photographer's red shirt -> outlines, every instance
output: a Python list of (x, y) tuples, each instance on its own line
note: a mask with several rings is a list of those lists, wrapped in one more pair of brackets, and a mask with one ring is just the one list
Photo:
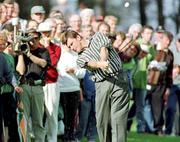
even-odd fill
[[(46, 76), (46, 83), (53, 83), (57, 81), (58, 77), (58, 73), (56, 67), (58, 62), (60, 58), (61, 52), (61, 47), (53, 43), (49, 43), (51, 44), (47, 47), (46, 48), (48, 49), (51, 61), (51, 63), (48, 67), (47, 73)], [(43, 47), (42, 45), (41, 47)]]

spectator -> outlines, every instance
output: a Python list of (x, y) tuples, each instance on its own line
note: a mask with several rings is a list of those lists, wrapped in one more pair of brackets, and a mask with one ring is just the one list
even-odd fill
[(120, 32), (116, 32), (115, 37), (115, 41), (113, 43), (113, 47), (115, 48), (119, 48), (123, 41), (125, 40), (126, 36), (124, 32), (122, 31), (118, 31)]
[(89, 8), (86, 8), (80, 11), (80, 16), (82, 20), (82, 25), (84, 26), (91, 25), (95, 17), (94, 18), (95, 13), (94, 15), (94, 10)]
[[(79, 79), (81, 79), (84, 77), (85, 73), (85, 69), (82, 69), (78, 67), (76, 62), (78, 57), (78, 55), (75, 51), (74, 53), (74, 49), (69, 46), (63, 45), (62, 46), (62, 51), (61, 58), (58, 63), (57, 68), (59, 72), (59, 77), (58, 81), (60, 89), (60, 102), (62, 106), (64, 113), (64, 120), (63, 120), (65, 127), (65, 132), (63, 138), (63, 140), (64, 142), (71, 141), (75, 140), (75, 123), (78, 109), (80, 101), (80, 83)], [(74, 47), (82, 48), (77, 44), (75, 44)], [(61, 36), (66, 33), (63, 32)], [(63, 43), (62, 39), (59, 40)]]
[(165, 31), (164, 27), (160, 25), (156, 28), (156, 32), (155, 30), (152, 40), (152, 41), (155, 46), (156, 49), (157, 44), (161, 39), (163, 35), (163, 34)]
[(35, 20), (31, 20), (28, 22), (27, 29), (30, 30), (32, 29), (35, 30), (38, 28), (38, 24)]
[(109, 36), (110, 32), (110, 27), (107, 23), (103, 22), (99, 24), (97, 29), (98, 31), (99, 32), (105, 34), (107, 36)]
[(43, 6), (39, 5), (35, 6), (34, 5), (31, 9), (31, 20), (33, 20), (37, 22), (39, 24), (45, 20), (45, 11)]
[(147, 96), (149, 100), (151, 105), (154, 122), (155, 133), (158, 135), (162, 135), (163, 133), (162, 128), (164, 124), (164, 120), (163, 113), (165, 106), (165, 105), (167, 102), (168, 95), (170, 94), (170, 89), (172, 85), (172, 78), (173, 64), (173, 60), (174, 60), (172, 52), (168, 49), (170, 45), (173, 38), (172, 34), (171, 33), (166, 31), (166, 32), (163, 33), (162, 37), (157, 46), (157, 52), (156, 52), (154, 60), (150, 62), (149, 66), (148, 67), (149, 71), (148, 72), (148, 79), (147, 90), (148, 88)]
[(0, 9), (1, 7), (1, 11), (0, 15), (1, 13), (0, 20), (0, 29), (4, 29), (6, 25), (12, 24), (11, 23), (12, 21), (10, 20), (16, 16), (19, 17), (17, 16), (17, 12), (16, 15), (14, 15), (15, 13), (14, 13), (16, 9), (18, 4), (14, 2), (16, 1), (12, 0), (4, 0), (3, 4), (2, 2)]
[(46, 129), (47, 141), (50, 142), (57, 142), (58, 123), (58, 116), (59, 98), (60, 98), (59, 93), (60, 92), (59, 89), (57, 82), (58, 78), (58, 73), (56, 68), (61, 54), (61, 48), (57, 45), (51, 42), (51, 33), (53, 28), (51, 24), (51, 22), (47, 21), (40, 23), (37, 30), (41, 33), (41, 40), (43, 40), (43, 48), (44, 46), (47, 50), (48, 49), (51, 61), (51, 63), (49, 66), (47, 70), (45, 86), (43, 87), (45, 98), (45, 104), (47, 117), (46, 122)]
[(143, 133), (146, 131), (145, 110), (144, 112), (146, 94), (147, 94), (146, 88), (147, 82), (147, 67), (150, 61), (153, 60), (155, 52), (154, 48), (150, 42), (152, 37), (153, 32), (153, 28), (150, 26), (143, 26), (141, 36), (138, 41), (141, 48), (141, 50), (138, 57), (137, 56), (136, 65), (137, 65), (134, 70), (133, 79), (133, 94), (136, 107), (137, 128), (137, 132), (139, 133)]
[(81, 19), (79, 15), (75, 14), (74, 14), (72, 15), (71, 15), (69, 19), (69, 23), (70, 29), (75, 31), (79, 33), (81, 32)]
[(104, 22), (106, 22), (110, 27), (110, 32), (111, 34), (115, 34), (116, 33), (116, 29), (118, 20), (117, 17), (116, 17), (112, 15), (107, 15), (106, 17), (105, 15)]
[(86, 73), (81, 83), (82, 83), (82, 90), (83, 98), (80, 103), (79, 116), (79, 123), (77, 128), (76, 137), (77, 140), (81, 140), (84, 136), (85, 137), (88, 139), (88, 142), (95, 142), (97, 135), (96, 123), (95, 112), (95, 83), (91, 80), (92, 74), (92, 73), (87, 70), (86, 69)]
[(4, 0), (4, 2), (3, 3), (6, 8), (6, 14), (7, 20), (11, 19), (13, 16), (12, 15), (14, 11), (15, 0)]
[[(177, 34), (175, 40), (175, 45), (170, 47), (170, 49), (172, 52), (174, 56), (174, 60), (173, 75), (173, 84), (170, 90), (170, 94), (168, 98), (167, 106), (166, 111), (166, 126), (165, 133), (168, 134), (168, 135), (173, 133), (173, 126), (175, 118), (176, 108), (177, 101), (178, 103), (179, 109), (180, 107), (180, 95), (179, 97), (180, 91), (180, 34)], [(175, 132), (176, 135), (180, 135), (180, 132), (176, 131)], [(178, 116), (178, 120), (180, 119)]]
[[(13, 74), (13, 70), (14, 68), (12, 67), (13, 63), (11, 64), (10, 61), (10, 57), (5, 53), (3, 53), (5, 49), (7, 46), (7, 38), (6, 34), (1, 31), (0, 34), (0, 61), (1, 59), (0, 67), (1, 71), (0, 72), (0, 141), (5, 141), (5, 135), (7, 139), (7, 135), (8, 137), (8, 141), (11, 142), (18, 142), (19, 140), (19, 138), (17, 128), (16, 110), (16, 106), (15, 99), (13, 96), (13, 91), (15, 90), (8, 90), (11, 92), (3, 92), (2, 86), (6, 84), (8, 84), (12, 86)], [(5, 127), (8, 127), (8, 134), (6, 134), (5, 129)]]
[[(128, 30), (128, 33), (124, 42), (125, 44), (122, 43), (120, 47), (121, 48), (125, 46), (129, 42), (137, 41), (140, 36), (142, 28), (142, 25), (138, 23), (135, 23), (131, 25)], [(132, 76), (132, 71), (135, 66), (135, 63), (134, 58), (130, 58), (132, 59), (127, 62), (124, 62), (123, 67), (124, 65), (124, 70), (127, 72), (129, 80), (130, 90), (130, 94), (132, 95), (133, 93), (132, 94), (133, 89)], [(133, 103), (131, 107), (129, 112), (128, 117), (127, 129), (130, 130), (132, 122), (133, 122), (133, 117), (134, 117), (136, 112), (135, 107), (135, 103)], [(134, 100), (134, 96), (132, 96), (132, 100), (133, 98)]]
[[(96, 123), (95, 112), (95, 84), (92, 80), (92, 72), (86, 70), (86, 73), (84, 77), (81, 81), (82, 94), (82, 98), (80, 103), (79, 116), (79, 122), (76, 134), (76, 138), (79, 140), (80, 140), (85, 136), (88, 140), (90, 142), (95, 142), (97, 135)], [(82, 36), (84, 41), (82, 46), (84, 47), (82, 48), (88, 48), (89, 41), (93, 34), (92, 27), (91, 25), (83, 25), (82, 30)]]

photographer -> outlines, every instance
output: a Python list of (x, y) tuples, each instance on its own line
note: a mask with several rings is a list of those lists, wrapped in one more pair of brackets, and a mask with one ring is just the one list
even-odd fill
[[(24, 112), (27, 122), (31, 116), (32, 124), (32, 125), (35, 137), (35, 141), (39, 141), (43, 142), (45, 137), (45, 130), (43, 122), (44, 118), (44, 95), (43, 88), (45, 80), (45, 76), (47, 71), (47, 67), (50, 63), (50, 59), (48, 51), (46, 48), (39, 48), (39, 40), (40, 34), (36, 32), (32, 32), (27, 35), (32, 37), (32, 39), (31, 40), (27, 42), (27, 46), (23, 46), (24, 49), (22, 51), (22, 46), (20, 46), (21, 53), (18, 56), (18, 60), (16, 68), (20, 75), (21, 76), (20, 83), (24, 91), (23, 92), (21, 96), (21, 99), (23, 103), (24, 107)], [(28, 125), (27, 127), (27, 133), (26, 131), (27, 137), (27, 141), (30, 141), (29, 130)]]

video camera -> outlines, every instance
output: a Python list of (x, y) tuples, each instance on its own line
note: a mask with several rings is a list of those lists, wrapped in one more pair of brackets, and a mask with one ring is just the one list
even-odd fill
[(16, 53), (26, 53), (29, 49), (30, 51), (29, 43), (33, 38), (33, 36), (28, 36), (28, 34), (24, 35), (21, 35), (17, 36), (17, 42), (15, 43), (14, 50)]
[[(17, 18), (12, 18), (12, 24), (14, 27), (14, 51), (17, 53), (26, 53), (30, 50), (29, 45), (29, 43), (33, 38), (34, 37), (28, 34), (29, 32), (26, 27), (27, 27), (27, 20), (25, 20)], [(17, 27), (20, 23), (20, 28), (18, 31)]]

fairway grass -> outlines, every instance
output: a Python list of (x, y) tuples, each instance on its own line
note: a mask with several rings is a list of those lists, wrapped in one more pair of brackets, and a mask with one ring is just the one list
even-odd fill
[[(180, 137), (174, 136), (159, 136), (151, 134), (138, 134), (135, 132), (129, 132), (128, 135), (127, 142), (180, 142)], [(84, 138), (80, 141), (83, 142), (88, 142), (86, 138)], [(99, 142), (98, 137), (96, 141), (97, 142)], [(63, 142), (60, 140), (58, 140), (58, 142)]]
[(174, 136), (159, 136), (151, 134), (138, 134), (135, 132), (131, 132), (129, 133), (128, 134), (128, 141), (126, 142), (180, 142), (180, 137)]
[[(135, 132), (129, 132), (128, 135), (127, 142), (180, 142), (180, 137), (174, 136), (159, 136), (151, 134), (138, 134)], [(86, 138), (85, 138), (80, 141), (82, 142), (88, 142)], [(97, 142), (99, 142), (98, 138), (96, 141)]]

